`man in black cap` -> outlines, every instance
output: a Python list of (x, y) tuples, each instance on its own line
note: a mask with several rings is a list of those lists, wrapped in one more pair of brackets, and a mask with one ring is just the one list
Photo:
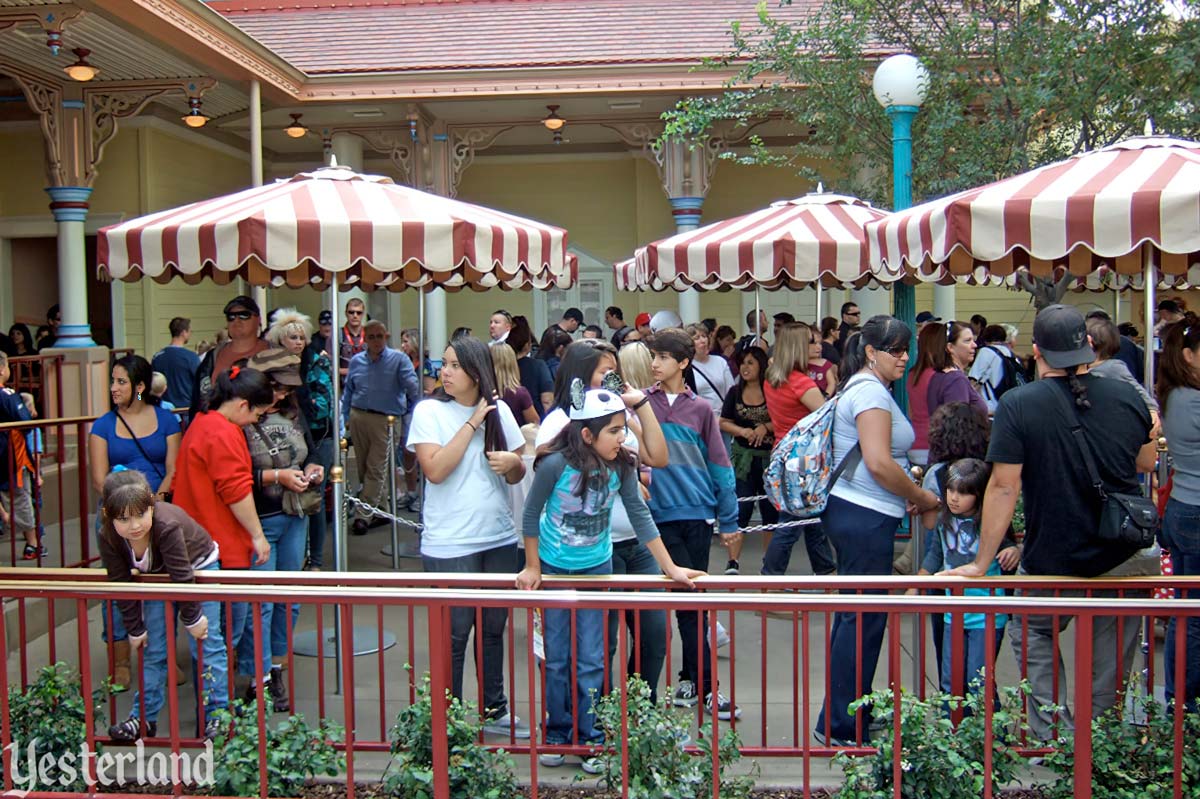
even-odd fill
[(927, 310), (917, 314), (915, 321), (919, 331), (929, 324), (934, 323), (940, 323), (942, 320), (931, 312)]
[[(1110, 493), (1139, 493), (1137, 473), (1151, 471), (1156, 459), (1150, 414), (1135, 389), (1122, 381), (1101, 378), (1087, 373), (1095, 356), (1082, 314), (1071, 306), (1056, 304), (1042, 310), (1036, 318), (1032, 338), (1039, 380), (1003, 393), (997, 406), (987, 458), (993, 468), (984, 499), (978, 553), (974, 562), (949, 572), (962, 576), (984, 576), (1011, 522), (1019, 494), (1023, 488), (1026, 525), (1020, 572), (1033, 575), (1063, 575), (1091, 578), (1157, 573), (1157, 559), (1138, 557), (1137, 547), (1097, 539), (1102, 500), (1089, 474), (1080, 446), (1088, 446), (1105, 490)], [(1032, 687), (1030, 727), (1042, 741), (1052, 738), (1052, 715), (1040, 709), (1046, 705), (1068, 706), (1068, 678), (1054, 637), (1072, 621), (1071, 616), (1039, 616), (1014, 617), (1011, 639), (1019, 666), (1027, 633), (1027, 675)], [(1076, 679), (1092, 679), (1092, 717), (1115, 705), (1118, 685), (1126, 681), (1138, 646), (1139, 625), (1127, 617), (1119, 627), (1117, 617), (1094, 617), (1092, 675), (1076, 675)], [(1047, 591), (1021, 590), (1026, 596), (1050, 596)], [(1065, 711), (1059, 719), (1070, 726), (1071, 716)], [(1082, 443), (1072, 430), (1082, 429)], [(1059, 696), (1052, 689), (1057, 675)]]
[(207, 399), (211, 389), (214, 376), (226, 371), (239, 361), (248, 359), (269, 346), (261, 337), (261, 312), (255, 300), (249, 296), (241, 295), (229, 300), (224, 309), (229, 339), (206, 353), (197, 370), (192, 390), (190, 407), (193, 414), (207, 409)]
[(328, 354), (330, 336), (332, 335), (332, 312), (328, 310), (322, 310), (319, 315), (318, 320), (319, 329), (317, 333), (313, 334), (311, 344), (316, 352), (323, 352)]

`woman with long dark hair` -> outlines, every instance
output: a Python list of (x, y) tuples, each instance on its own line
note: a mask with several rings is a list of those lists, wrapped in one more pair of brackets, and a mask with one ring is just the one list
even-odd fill
[[(777, 523), (780, 513), (766, 497), (763, 478), (774, 444), (774, 426), (767, 408), (763, 386), (763, 377), (768, 367), (767, 353), (759, 347), (749, 347), (738, 353), (739, 379), (726, 396), (719, 422), (722, 432), (732, 437), (731, 456), (739, 505), (738, 510), (738, 528), (744, 528), (749, 524), (755, 503), (740, 501), (747, 497), (764, 496), (758, 503), (762, 523), (768, 525)], [(730, 546), (725, 574), (739, 574), (743, 538)]]
[[(1200, 574), (1200, 319), (1189, 313), (1183, 320), (1167, 328), (1160, 360), (1156, 390), (1163, 409), (1163, 428), (1174, 469), (1171, 491), (1163, 518), (1160, 538), (1163, 548), (1170, 552), (1174, 575), (1193, 576)], [(1200, 710), (1200, 617), (1192, 617), (1186, 621), (1186, 633), (1180, 636), (1178, 620), (1173, 616), (1168, 623), (1164, 653), (1166, 700), (1179, 699), (1193, 712)], [(1176, 649), (1179, 644), (1185, 647), (1185, 675), (1175, 673)], [(1200, 598), (1200, 590), (1189, 589), (1183, 594), (1190, 599)]]
[(27, 325), (23, 323), (15, 323), (10, 328), (8, 334), (13, 350), (13, 355), (17, 357), (24, 357), (36, 355), (38, 350), (36, 343)]
[(928, 385), (926, 402), (929, 413), (934, 413), (943, 404), (950, 402), (966, 402), (986, 416), (988, 412), (987, 405), (982, 396), (972, 386), (967, 376), (967, 371), (974, 360), (977, 347), (972, 326), (951, 321), (928, 325), (926, 329), (932, 329), (933, 365), (936, 370)]
[[(511, 507), (509, 486), (520, 482), (526, 471), (521, 455), (526, 441), (508, 406), (499, 399), (492, 360), (487, 346), (474, 337), (465, 336), (452, 340), (443, 355), (442, 388), (415, 406), (406, 446), (415, 453), (425, 478), (424, 529), (419, 546), (426, 572), (485, 573), (515, 573), (517, 569), (517, 534)], [(509, 706), (504, 687), (504, 635), (508, 612), (502, 608), (483, 608), (481, 628), (474, 631), (482, 641), (482, 663), (476, 661), (476, 669), (482, 672), (485, 731), (528, 738), (529, 732)], [(468, 606), (451, 609), (452, 693), (461, 699), (465, 655), (477, 612)]]
[(909, 418), (914, 431), (914, 443), (909, 455), (911, 462), (924, 466), (928, 459), (931, 412), (927, 403), (929, 385), (933, 378), (941, 369), (944, 364), (944, 330), (938, 322), (921, 327), (917, 337), (917, 352), (915, 364), (909, 371), (908, 378)]
[[(840, 367), (841, 377), (832, 436), (834, 469), (849, 459), (838, 482), (831, 489), (828, 504), (820, 520), (837, 554), (839, 575), (889, 575), (892, 571), (895, 533), (910, 503), (921, 513), (939, 505), (938, 497), (913, 483), (906, 470), (914, 438), (912, 427), (889, 391), (890, 384), (904, 376), (912, 333), (908, 326), (891, 316), (881, 315), (870, 318), (860, 332), (849, 335)], [(851, 714), (847, 708), (857, 698), (870, 693), (887, 619), (884, 613), (835, 613), (830, 646), (830, 691), (817, 722), (815, 737), (827, 745), (842, 746), (865, 740), (866, 724), (863, 714)]]
[(539, 343), (537, 357), (545, 362), (549, 371), (552, 381), (555, 377), (564, 351), (573, 341), (571, 335), (556, 325), (552, 325), (544, 331)]
[[(153, 489), (158, 500), (166, 500), (171, 493), (182, 435), (179, 422), (175, 415), (161, 408), (159, 401), (150, 391), (153, 373), (150, 364), (139, 355), (128, 355), (116, 361), (111, 370), (110, 393), (113, 408), (93, 424), (88, 440), (89, 474), (93, 490), (100, 496), (107, 476), (118, 466), (140, 472)], [(111, 604), (107, 603), (102, 609), (104, 640), (110, 640), (109, 616), (112, 615), (111, 637), (114, 643), (113, 685), (125, 687), (130, 683), (129, 648), (126, 633), (119, 614), (113, 614)], [(101, 523), (97, 516), (97, 535)]]

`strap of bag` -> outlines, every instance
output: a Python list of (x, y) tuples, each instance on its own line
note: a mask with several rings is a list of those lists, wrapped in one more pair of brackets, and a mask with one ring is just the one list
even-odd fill
[[(830, 477), (828, 488), (832, 489), (842, 475), (849, 469), (848, 477), (852, 478), (861, 460), (862, 453), (861, 448), (861, 441), (856, 443), (834, 470)], [(829, 402), (838, 402), (842, 395), (850, 389), (855, 384), (864, 384), (869, 380), (876, 378), (866, 377), (859, 381), (852, 378)], [(831, 437), (836, 427), (836, 415), (837, 411), (835, 406), (832, 412), (835, 416), (831, 428)]]
[(1055, 393), (1061, 403), (1067, 408), (1068, 416), (1073, 416), (1076, 423), (1071, 429), (1090, 479), (1102, 502), (1108, 499), (1094, 459), (1091, 447), (1086, 438), (1081, 416), (1071, 397), (1056, 388)]
[(161, 481), (165, 476), (163, 473), (149, 456), (137, 436), (128, 423), (119, 412), (114, 411), (117, 417), (128, 432), (143, 458), (153, 467), (156, 475)]
[(726, 395), (727, 394), (721, 392), (718, 388), (705, 373), (702, 369), (693, 365), (693, 372), (701, 376), (709, 386), (721, 399), (723, 403)]

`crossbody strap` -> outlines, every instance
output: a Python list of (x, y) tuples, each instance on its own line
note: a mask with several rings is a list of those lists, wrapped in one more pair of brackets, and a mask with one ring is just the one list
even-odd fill
[(1067, 393), (1056, 387), (1054, 391), (1060, 402), (1066, 406), (1068, 417), (1074, 417), (1075, 423), (1071, 429), (1090, 479), (1102, 502), (1106, 500), (1107, 496), (1095, 462), (1090, 444), (1087, 440), (1083, 426), (1082, 419), (1071, 395)]
[(154, 469), (156, 474), (160, 480), (166, 477), (150, 457), (127, 421), (123, 418), (119, 412), (114, 411), (117, 417), (128, 432), (140, 453), (143, 457)]

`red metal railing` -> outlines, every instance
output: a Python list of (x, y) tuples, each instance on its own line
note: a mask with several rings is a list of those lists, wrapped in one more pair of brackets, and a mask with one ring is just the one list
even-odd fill
[[(34, 396), (37, 410), (40, 416), (65, 416), (65, 400), (63, 392), (63, 373), (64, 355), (35, 355), (9, 358), (9, 364), (12, 374), (6, 386), (18, 392), (28, 392)], [(54, 408), (49, 407), (52, 398)]]
[[(1090, 675), (1094, 656), (1092, 630), (1098, 619), (1117, 617), (1121, 624), (1140, 624), (1144, 617), (1200, 618), (1200, 601), (1143, 599), (1153, 587), (1200, 588), (1198, 578), (1139, 578), (1123, 580), (1070, 580), (1022, 577), (969, 581), (940, 578), (705, 578), (700, 592), (640, 590), (671, 586), (653, 578), (579, 578), (547, 580), (555, 588), (577, 590), (512, 591), (512, 577), (489, 575), (218, 572), (200, 575), (197, 587), (149, 581), (141, 585), (107, 584), (98, 570), (2, 570), (0, 592), (18, 602), (20, 685), (25, 685), (42, 651), (50, 663), (70, 653), (72, 640), (86, 689), (96, 687), (107, 666), (88, 603), (101, 598), (190, 599), (223, 602), (228, 626), (232, 602), (293, 602), (302, 605), (300, 628), (315, 628), (319, 642), (338, 624), (342, 633), (365, 625), (379, 652), (355, 658), (358, 637), (342, 634), (331, 674), (327, 657), (308, 660), (289, 652), (287, 678), (292, 703), (310, 718), (333, 719), (346, 726), (347, 792), (354, 798), (358, 754), (387, 752), (389, 723), (398, 708), (415, 700), (417, 674), (429, 670), (433, 697), (444, 695), (450, 684), (450, 610), (470, 607), (480, 624), (485, 607), (507, 611), (505, 685), (511, 708), (528, 720), (544, 718), (544, 674), (534, 655), (530, 632), (534, 609), (645, 611), (707, 610), (707, 627), (697, 629), (712, 645), (710, 669), (734, 702), (744, 705), (743, 720), (735, 722), (742, 736), (744, 756), (799, 761), (787, 774), (810, 796), (814, 763), (843, 749), (818, 745), (810, 739), (811, 711), (820, 707), (831, 669), (828, 630), (833, 613), (885, 614), (888, 638), (880, 657), (888, 686), (925, 695), (929, 676), (924, 659), (906, 670), (902, 621), (951, 614), (951, 630), (960, 633), (963, 613), (982, 613), (990, 630), (998, 613), (1043, 615), (1073, 620), (1074, 675)], [(1092, 680), (1074, 679), (1075, 797), (1091, 797)], [(525, 762), (533, 796), (538, 796), (539, 753), (590, 754), (588, 745), (549, 746), (536, 730), (527, 742), (505, 735), (499, 744)], [(31, 599), (72, 606), (74, 618), (48, 630), (48, 642), (28, 640), (24, 617)], [(944, 589), (985, 588), (1045, 589), (1060, 597), (955, 597), (860, 593), (866, 591), (900, 591), (911, 587)], [(192, 706), (167, 689), (168, 734), (147, 744), (177, 751), (199, 741), (180, 732)], [(618, 624), (618, 653), (609, 675), (625, 709), (625, 665), (641, 631), (628, 626), (622, 611)], [(439, 798), (448, 796), (448, 753), (444, 737), (434, 736), (435, 789)], [(1182, 798), (1183, 714), (1181, 702), (1174, 713), (1176, 731), (1174, 796)], [(1144, 690), (1154, 691), (1160, 657), (1150, 636)], [(255, 678), (260, 678), (264, 630), (254, 614)], [(717, 657), (717, 621), (729, 630), (728, 659)], [(397, 652), (383, 649), (386, 627), (402, 625)], [(669, 622), (665, 672), (672, 683), (675, 634)], [(994, 686), (998, 654), (988, 651), (986, 697)], [(767, 721), (774, 714), (791, 733), (772, 739)], [(433, 729), (445, 729), (446, 707), (433, 703)], [(1041, 741), (1020, 740), (1024, 754), (1049, 752)], [(984, 702), (986, 751), (991, 748), (991, 702)], [(761, 686), (757, 698), (744, 687), (756, 670)], [(897, 745), (892, 768), (900, 786), (902, 749)], [(1185, 674), (1185, 652), (1181, 646), (1175, 652), (1177, 675)], [(761, 611), (784, 612), (783, 623), (755, 614)], [(267, 718), (260, 704), (257, 720), (262, 741)], [(864, 736), (851, 751), (872, 752)], [(713, 720), (715, 741), (727, 722)], [(992, 796), (990, 773), (984, 775), (985, 796)], [(110, 723), (121, 716), (113, 702), (108, 713)], [(477, 696), (483, 696), (481, 672), (475, 675)], [(11, 743), (6, 717), (1, 745)], [(10, 678), (5, 673), (0, 696), (7, 696)], [(1121, 599), (1094, 598), (1102, 592), (1115, 592)], [(893, 720), (893, 734), (900, 740), (899, 715)], [(760, 642), (739, 648), (738, 643), (757, 636)], [(786, 674), (791, 684), (781, 689), (778, 676)], [(173, 618), (167, 621), (168, 640), (174, 637)], [(101, 739), (89, 727), (89, 745)], [(696, 707), (696, 722), (706, 719), (702, 708)], [(327, 692), (336, 680), (342, 695)], [(831, 588), (858, 593), (830, 595)]]

